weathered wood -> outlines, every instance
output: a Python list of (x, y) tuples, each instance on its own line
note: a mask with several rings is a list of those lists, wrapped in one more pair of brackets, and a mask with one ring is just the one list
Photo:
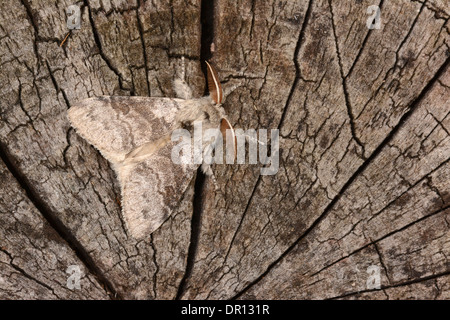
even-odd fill
[[(138, 243), (127, 235), (120, 214), (118, 184), (110, 167), (97, 151), (76, 135), (69, 126), (66, 113), (71, 104), (91, 95), (114, 94), (148, 94), (147, 88), (131, 87), (133, 83), (145, 84), (145, 68), (161, 69), (157, 77), (149, 73), (149, 79), (156, 80), (168, 91), (158, 93), (170, 95), (174, 69), (181, 56), (199, 54), (199, 9), (193, 6), (190, 24), (198, 33), (189, 33), (193, 48), (174, 46), (173, 52), (163, 48), (170, 48), (189, 31), (179, 26), (170, 39), (166, 36), (172, 24), (167, 19), (171, 13), (169, 4), (156, 9), (148, 2), (139, 7), (131, 5), (113, 9), (101, 9), (95, 4), (82, 6), (83, 15), (82, 28), (74, 31), (63, 50), (59, 45), (66, 32), (65, 8), (72, 3), (68, 1), (55, 7), (53, 3), (8, 1), (3, 3), (2, 21), (15, 21), (2, 26), (2, 105), (1, 139), (3, 152), (20, 174), (20, 179), (34, 191), (36, 197), (45, 204), (46, 215), (60, 221), (79, 242), (79, 250), (89, 255), (104, 277), (112, 283), (114, 295), (125, 298), (174, 298), (185, 269), (189, 237), (193, 190), (188, 192), (177, 214), (147, 240)], [(153, 23), (160, 19), (160, 26), (167, 25), (154, 49), (149, 46), (145, 51), (149, 55), (146, 68), (143, 46), (147, 38), (154, 42), (150, 28), (158, 26), (148, 23), (146, 28), (139, 28), (138, 16), (151, 18)], [(201, 74), (199, 61), (187, 59), (187, 74), (195, 80), (195, 74)], [(120, 44), (122, 40), (134, 48), (132, 54)], [(178, 12), (188, 10), (184, 2), (179, 4)], [(123, 26), (116, 28), (102, 26), (106, 22)], [(130, 57), (117, 53), (121, 47)], [(159, 87), (152, 82), (152, 88), (157, 93)], [(159, 282), (164, 290), (156, 290)], [(131, 20), (124, 24), (124, 16)], [(166, 67), (170, 61), (172, 70)], [(103, 17), (109, 13), (109, 20)]]
[[(73, 31), (63, 47), (58, 46), (67, 33), (65, 8), (74, 3), (67, 1), (6, 0), (1, 2), (0, 19), (0, 213), (0, 298), (77, 299), (133, 298), (142, 299), (224, 299), (228, 298), (307, 299), (337, 298), (348, 299), (449, 299), (450, 247), (450, 195), (449, 10), (444, 1), (332, 1), (328, 0), (292, 1), (248, 1), (216, 0), (209, 4), (204, 1), (81, 1), (82, 27)], [(120, 211), (118, 183), (107, 161), (71, 129), (66, 117), (67, 108), (86, 97), (100, 95), (174, 96), (172, 84), (185, 64), (187, 81), (198, 97), (204, 93), (205, 83), (200, 60), (212, 57), (225, 87), (238, 86), (223, 103), (234, 128), (280, 129), (280, 171), (274, 176), (260, 176), (260, 165), (213, 166), (217, 185), (209, 177), (194, 177), (175, 215), (144, 241), (137, 242), (127, 233)], [(67, 289), (68, 265), (79, 265), (82, 269), (81, 289)], [(381, 29), (368, 29), (366, 25), (368, 5), (381, 6)], [(380, 267), (381, 289), (367, 287), (368, 266)]]
[[(109, 299), (107, 293), (95, 277), (85, 268), (84, 264), (67, 244), (52, 228), (35, 207), (2, 161), (0, 162), (1, 192), (0, 208), (2, 225), (0, 232), (1, 245), (0, 250), (0, 299), (7, 299), (34, 298), (45, 299)], [(67, 286), (68, 279), (73, 273), (67, 269), (71, 266), (76, 266), (81, 271), (79, 281), (83, 283), (79, 290), (72, 290)]]

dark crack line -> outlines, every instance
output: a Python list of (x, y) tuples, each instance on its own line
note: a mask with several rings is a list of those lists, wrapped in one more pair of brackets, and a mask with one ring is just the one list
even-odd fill
[[(285, 118), (291, 101), (298, 82), (301, 77), (301, 72), (299, 64), (297, 59), (302, 43), (303, 45), (305, 34), (305, 30), (308, 22), (310, 18), (312, 6), (312, 0), (309, 1), (309, 2), (301, 28), (296, 46), (294, 50), (294, 58), (293, 58), (296, 74), (292, 85), (282, 114), (278, 125), (278, 129), (280, 129), (283, 123)], [(261, 182), (261, 175), (259, 175), (240, 220), (237, 228), (233, 236), (226, 254), (224, 258), (224, 263), (225, 263), (232, 248), (232, 246), (241, 227), (252, 202), (252, 200)]]
[(14, 259), (12, 255), (4, 249), (0, 248), (0, 251), (4, 253), (9, 257), (10, 261), (9, 265), (25, 277), (29, 279), (52, 292), (53, 295), (59, 299), (62, 299), (55, 292), (53, 288), (45, 283), (37, 279), (28, 273), (23, 269), (17, 265), (13, 262)]
[(285, 118), (289, 108), (289, 106), (298, 83), (299, 79), (301, 79), (301, 72), (300, 67), (298, 61), (298, 57), (300, 49), (303, 43), (304, 43), (306, 27), (310, 19), (312, 7), (312, 0), (309, 1), (309, 2), (301, 28), (298, 40), (296, 46), (294, 50), (294, 55), (293, 59), (295, 68), (295, 74), (296, 72), (295, 78), (292, 85), (282, 114), (279, 122), (278, 129), (282, 127)]
[(188, 280), (192, 273), (194, 267), (198, 244), (200, 236), (201, 226), (201, 215), (203, 208), (203, 195), (205, 184), (205, 176), (199, 167), (196, 177), (194, 189), (193, 206), (193, 212), (191, 220), (191, 235), (190, 242), (187, 255), (187, 259), (185, 272), (180, 282), (175, 299), (179, 301), (185, 292)]
[(349, 254), (338, 259), (314, 273), (309, 276), (313, 277), (343, 260), (348, 258), (353, 255), (358, 253), (372, 245), (374, 245), (393, 235), (403, 231), (414, 225), (423, 221), (429, 218), (437, 215), (449, 209), (450, 207), (449, 205), (441, 208), (436, 211), (422, 217), (396, 230), (390, 232), (379, 238), (380, 239), (373, 240), (369, 243), (355, 250)]
[[(382, 209), (377, 212), (372, 214), (372, 216), (365, 222), (368, 223), (381, 214), (391, 206), (395, 204), (398, 200), (406, 194), (408, 193), (421, 183), (428, 180), (435, 172), (439, 170), (446, 165), (450, 160), (450, 158), (448, 158), (433, 169), (425, 175), (412, 184), (409, 184), (409, 188), (407, 189), (389, 202)], [(428, 187), (438, 195), (441, 199), (443, 204), (445, 204), (442, 197), (439, 193), (438, 190), (431, 186), (428, 181)]]
[(37, 22), (33, 14), (31, 6), (28, 0), (21, 0), (22, 5), (25, 7), (27, 13), (27, 17), (29, 21), (35, 32), (35, 37), (38, 38), (39, 36), (38, 31)]
[[(79, 259), (89, 271), (93, 275), (97, 278), (98, 282), (102, 285), (107, 294), (113, 299), (122, 297), (114, 290), (113, 285), (103, 274), (92, 258), (83, 246), (58, 217), (57, 213), (54, 212), (39, 195), (33, 186), (33, 182), (28, 179), (24, 173), (20, 170), (17, 159), (8, 152), (7, 146), (0, 141), (0, 157), (8, 169), (20, 186), (25, 192), (28, 198), (42, 215), (47, 222), (75, 253)], [(34, 48), (35, 53), (38, 60), (38, 69), (42, 61), (37, 51), (37, 43), (40, 39), (38, 31), (38, 26), (31, 7), (28, 0), (21, 0), (22, 5), (26, 8), (27, 17), (34, 30), (35, 35)], [(60, 90), (68, 107), (70, 107), (68, 99), (63, 90), (61, 90), (57, 84), (55, 79), (52, 74), (50, 67), (46, 61), (47, 66), (51, 80), (58, 94)]]
[(150, 243), (153, 250), (153, 263), (155, 266), (155, 271), (153, 275), (153, 289), (154, 297), (156, 300), (157, 296), (157, 276), (160, 268), (157, 262), (157, 253), (156, 246), (155, 246), (153, 234), (151, 234), (150, 237)]
[[(190, 242), (187, 255), (187, 259), (185, 272), (180, 282), (175, 299), (177, 300), (181, 299), (186, 290), (188, 281), (193, 271), (201, 230), (201, 217), (203, 209), (203, 194), (205, 191), (205, 182), (206, 178), (200, 167), (198, 167), (194, 188), (193, 205), (193, 211), (191, 223), (191, 233)], [(201, 25), (201, 37), (200, 60), (204, 61), (208, 60), (212, 57), (211, 46), (214, 36), (214, 16), (215, 0), (201, 0), (201, 15), (200, 19)], [(202, 63), (202, 70), (206, 76), (206, 65)]]
[(67, 96), (65, 92), (61, 89), (57, 83), (56, 79), (54, 76), (47, 60), (46, 59), (46, 64), (49, 74), (51, 80), (53, 84), (57, 94), (57, 96), (60, 91), (65, 101), (67, 108), (70, 108), (71, 106), (71, 105)]
[(352, 136), (356, 143), (361, 147), (362, 151), (362, 159), (366, 161), (365, 154), (365, 146), (359, 138), (356, 133), (355, 126), (355, 118), (352, 109), (349, 95), (347, 85), (346, 77), (344, 74), (343, 68), (340, 51), (338, 43), (334, 20), (334, 15), (331, 0), (327, 0), (330, 8), (331, 18), (331, 25), (334, 37), (334, 41), (336, 50), (337, 58), (340, 72), (342, 81), (342, 85), (345, 101), (347, 112), (349, 119), (350, 127)]
[(330, 298), (326, 299), (329, 300), (340, 299), (348, 297), (353, 295), (357, 295), (363, 293), (367, 293), (386, 290), (387, 289), (401, 287), (405, 286), (409, 286), (413, 284), (419, 283), (443, 277), (450, 275), (450, 271), (446, 271), (436, 274), (432, 275), (403, 282), (392, 285), (386, 286), (381, 286), (380, 289), (372, 289), (362, 290), (355, 292), (348, 293), (343, 295)]
[(439, 20), (445, 20), (449, 19), (449, 17), (446, 13), (446, 12), (439, 8), (438, 7), (430, 7), (430, 5), (432, 6), (433, 4), (434, 3), (429, 4), (427, 3), (428, 1), (426, 0), (422, 2), (423, 1), (415, 0), (409, 0), (412, 2), (417, 2), (425, 5), (426, 8), (434, 13), (434, 17)]
[(429, 113), (431, 116), (441, 128), (441, 129), (445, 131), (448, 136), (450, 137), (450, 133), (448, 129), (446, 128), (442, 122), (445, 120), (450, 113), (450, 112), (445, 115), (441, 121), (436, 118), (433, 113), (429, 112)]
[(396, 53), (396, 57), (394, 67), (394, 69), (397, 65), (398, 60), (399, 62), (399, 56), (398, 58), (399, 52), (403, 47), (403, 46), (409, 38), (416, 25), (419, 18), (425, 6), (426, 1), (424, 1), (420, 7), (418, 14), (415, 17), (406, 35), (403, 39), (398, 47), (398, 48), (395, 53)]
[(388, 272), (388, 268), (387, 268), (385, 263), (384, 262), (383, 256), (381, 252), (378, 247), (377, 243), (375, 242), (374, 241), (373, 246), (374, 248), (377, 253), (381, 265), (384, 270), (386, 277), (387, 278), (389, 283), (392, 283)]
[(141, 8), (141, 1), (139, 0), (137, 1), (138, 7), (136, 10), (136, 14), (138, 25), (138, 30), (140, 35), (142, 48), (143, 48), (143, 54), (145, 67), (146, 77), (145, 76), (147, 86), (148, 94), (148, 96), (151, 96), (150, 84), (148, 76), (149, 72), (146, 49), (144, 35), (144, 28), (139, 13), (139, 8)]
[(240, 230), (247, 212), (252, 202), (252, 200), (261, 180), (261, 175), (259, 175), (256, 183), (253, 189), (246, 206), (240, 220), (237, 228), (231, 240), (226, 254), (223, 260), (224, 260), (224, 265), (227, 260), (230, 252), (234, 243), (236, 237)]
[[(368, 40), (369, 36), (377, 29), (369, 29), (361, 45), (361, 47), (356, 56), (350, 68), (345, 76), (345, 80), (350, 76), (353, 70), (353, 69), (359, 60)], [(384, 0), (380, 0), (378, 7), (379, 7), (380, 11), (381, 12), (383, 8)]]
[(35, 38), (33, 42), (33, 48), (35, 55), (38, 60), (38, 61), (37, 65), (39, 70), (39, 61), (40, 57), (38, 53), (37, 42), (38, 44), (39, 35), (38, 31), (37, 22), (33, 14), (31, 6), (28, 0), (21, 0), (22, 5), (26, 8), (27, 18), (33, 28), (35, 34)]
[(385, 146), (388, 145), (414, 112), (427, 95), (430, 90), (438, 80), (447, 70), (450, 62), (450, 58), (447, 59), (417, 97), (410, 105), (410, 109), (402, 116), (396, 127), (392, 130), (367, 159), (354, 173), (344, 185), (339, 192), (327, 206), (323, 212), (299, 238), (295, 241), (275, 260), (271, 263), (263, 273), (234, 296), (230, 299), (236, 299), (240, 297), (252, 287), (260, 281), (297, 246), (297, 244), (311, 232), (328, 214), (337, 202), (343, 195), (358, 176), (364, 172), (364, 171), (382, 151)]
[(110, 297), (112, 299), (117, 298), (115, 297), (121, 298), (119, 294), (115, 291), (113, 286), (96, 265), (92, 258), (83, 246), (58, 217), (56, 213), (52, 211), (46, 203), (33, 188), (33, 184), (20, 170), (17, 165), (18, 162), (7, 151), (7, 149), (1, 141), (0, 143), (0, 157), (10, 172), (24, 191), (28, 198), (49, 224), (68, 245), (73, 251), (89, 271), (90, 273), (94, 275)]
[(130, 95), (134, 95), (134, 89), (125, 88), (123, 85), (123, 78), (118, 69), (114, 66), (110, 60), (103, 51), (103, 48), (101, 43), (100, 36), (97, 29), (92, 15), (92, 11), (89, 5), (88, 0), (84, 0), (84, 5), (87, 7), (88, 11), (89, 22), (90, 22), (93, 35), (94, 39), (94, 41), (98, 49), (98, 53), (102, 58), (110, 70), (112, 70), (114, 74), (118, 77), (119, 86), (121, 90), (130, 92)]
[(396, 70), (402, 70), (402, 67), (399, 66), (399, 52), (402, 50), (403, 46), (406, 42), (414, 29), (419, 18), (422, 13), (424, 7), (425, 7), (423, 2), (418, 13), (415, 17), (406, 35), (401, 42), (395, 51), (395, 60), (392, 66), (387, 70), (385, 74), (384, 79), (378, 87), (372, 94), (369, 99), (364, 105), (361, 109), (355, 119), (357, 119), (363, 114), (370, 102), (376, 98), (381, 90), (388, 76), (395, 73)]

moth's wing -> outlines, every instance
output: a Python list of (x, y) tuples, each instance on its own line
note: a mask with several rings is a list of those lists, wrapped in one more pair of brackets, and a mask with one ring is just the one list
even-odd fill
[(80, 135), (99, 150), (105, 158), (111, 162), (119, 180), (121, 188), (123, 217), (132, 236), (139, 239), (147, 236), (159, 227), (178, 205), (192, 178), (197, 166), (193, 165), (174, 164), (171, 159), (171, 151), (174, 143), (169, 141), (166, 145), (158, 149), (150, 156), (139, 162), (124, 165), (124, 161), (127, 154), (141, 146), (157, 140), (171, 132), (175, 125), (175, 113), (186, 104), (184, 100), (167, 98), (117, 97), (112, 96), (91, 98), (83, 101), (79, 104), (70, 108), (68, 113), (69, 119), (72, 125)]
[(115, 164), (122, 162), (129, 152), (143, 144), (157, 139), (171, 131), (175, 123), (175, 114), (182, 105), (184, 101), (180, 99), (136, 97), (106, 96), (102, 96), (87, 99), (70, 108), (68, 112), (68, 118), (78, 134), (98, 149), (106, 159)]
[(124, 213), (124, 217), (130, 232), (135, 238), (140, 239), (150, 235), (154, 231), (159, 228), (164, 221), (171, 215), (178, 206), (198, 166), (193, 164), (186, 165), (174, 164), (171, 157), (173, 142), (169, 142), (150, 157), (138, 163), (130, 165), (119, 165), (117, 169), (121, 182), (122, 197), (122, 204)]

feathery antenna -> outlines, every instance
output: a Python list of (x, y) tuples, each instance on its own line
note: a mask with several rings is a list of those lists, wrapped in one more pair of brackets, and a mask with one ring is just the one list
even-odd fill
[(221, 85), (219, 79), (217, 71), (206, 61), (205, 61), (207, 65), (207, 73), (208, 87), (210, 94), (214, 101), (218, 104), (222, 103), (223, 97), (223, 93)]

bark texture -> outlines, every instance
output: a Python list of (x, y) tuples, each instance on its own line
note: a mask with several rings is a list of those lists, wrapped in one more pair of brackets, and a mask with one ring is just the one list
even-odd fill
[[(0, 299), (412, 299), (450, 299), (450, 60), (449, 9), (444, 0), (354, 1), (311, 0), (293, 1), (190, 0), (78, 1), (82, 16), (81, 30), (74, 30), (61, 48), (60, 43), (67, 33), (65, 9), (74, 2), (68, 1), (3, 0), (0, 11)], [(121, 216), (119, 186), (110, 164), (69, 126), (66, 109), (83, 98), (100, 95), (174, 96), (173, 81), (179, 75), (184, 61), (187, 81), (197, 97), (205, 93), (204, 59), (214, 62), (225, 87), (236, 87), (223, 104), (235, 129), (280, 129), (280, 169), (274, 176), (260, 176), (261, 165), (215, 165), (215, 180), (197, 173), (174, 215), (144, 241), (137, 241), (128, 234)], [(378, 5), (381, 13), (380, 29), (367, 28), (368, 6)], [(80, 287), (70, 287), (71, 265), (81, 270)], [(373, 288), (371, 280), (379, 274), (380, 286)]]

